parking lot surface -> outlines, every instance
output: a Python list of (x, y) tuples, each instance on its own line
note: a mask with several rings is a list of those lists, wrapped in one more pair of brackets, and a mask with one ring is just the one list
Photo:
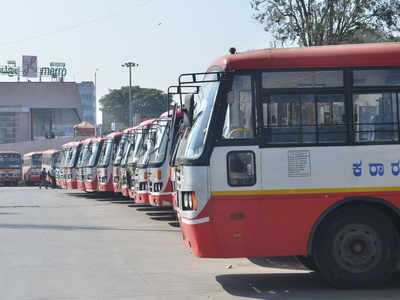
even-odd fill
[(259, 267), (244, 259), (197, 259), (184, 247), (178, 225), (171, 211), (132, 204), (117, 196), (108, 194), (89, 194), (59, 190), (40, 190), (36, 187), (0, 187), (0, 194), (0, 299), (82, 300), (103, 299), (307, 299), (400, 299), (400, 276), (396, 276), (395, 281), (383, 290), (335, 290), (324, 283), (316, 273), (298, 269), (283, 269)]

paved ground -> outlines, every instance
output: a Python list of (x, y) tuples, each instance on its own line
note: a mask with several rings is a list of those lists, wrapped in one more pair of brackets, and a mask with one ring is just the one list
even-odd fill
[(79, 193), (70, 193), (60, 190), (40, 190), (36, 188), (12, 188), (0, 187), (0, 299), (81, 300), (103, 299), (255, 299), (400, 299), (400, 276), (385, 290), (341, 291), (332, 289), (321, 281), (317, 274), (307, 271), (261, 268), (244, 259), (226, 260), (198, 259), (191, 255), (183, 245), (179, 231), (173, 218), (168, 212), (146, 207), (135, 207), (126, 203), (114, 203), (110, 200), (124, 200), (100, 195), (90, 195)]

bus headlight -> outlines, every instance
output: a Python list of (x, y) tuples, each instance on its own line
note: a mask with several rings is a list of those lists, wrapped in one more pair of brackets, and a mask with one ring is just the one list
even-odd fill
[(183, 204), (182, 206), (183, 210), (197, 210), (197, 199), (195, 193), (196, 192), (182, 192), (182, 196)]

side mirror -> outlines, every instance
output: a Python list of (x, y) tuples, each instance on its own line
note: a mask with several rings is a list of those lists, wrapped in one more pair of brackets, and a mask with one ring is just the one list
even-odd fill
[(184, 103), (183, 111), (184, 115), (183, 122), (185, 127), (191, 127), (193, 123), (193, 119), (194, 101), (194, 94), (189, 94), (185, 96)]

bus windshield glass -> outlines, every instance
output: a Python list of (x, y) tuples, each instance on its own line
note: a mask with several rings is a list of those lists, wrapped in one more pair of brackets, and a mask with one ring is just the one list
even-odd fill
[(114, 162), (113, 161), (114, 166), (116, 166), (120, 165), (125, 153), (126, 148), (128, 144), (128, 134), (124, 134), (121, 139), (118, 146)]
[(21, 160), (20, 155), (11, 153), (3, 153), (1, 154), (0, 155), (0, 169), (11, 169), (20, 168), (21, 166)]
[(143, 145), (144, 140), (146, 135), (144, 131), (142, 130), (136, 133), (135, 147), (130, 151), (130, 152), (127, 163), (131, 165), (137, 163), (141, 152), (140, 152)]
[(52, 167), (56, 167), (56, 165), (59, 161), (59, 159), (61, 156), (60, 157), (60, 152), (57, 152), (53, 154), (52, 159)]
[(151, 152), (149, 158), (149, 163), (160, 163), (164, 161), (167, 149), (168, 139), (169, 130), (168, 129), (170, 125), (171, 127), (171, 121), (166, 120), (162, 120), (158, 125), (156, 128), (156, 139), (154, 148)]
[(144, 142), (140, 152), (139, 153), (139, 158), (138, 165), (145, 165), (148, 161), (150, 153), (151, 153), (154, 148), (156, 137), (156, 130), (155, 132), (153, 128), (152, 131), (147, 134), (146, 137), (145, 142)]
[(77, 167), (81, 168), (85, 166), (85, 161), (87, 160), (90, 146), (90, 144), (85, 144), (83, 147), (81, 152), (80, 153), (77, 164)]
[(89, 148), (88, 162), (86, 165), (86, 167), (94, 167), (96, 163), (96, 159), (99, 151), (100, 149), (100, 143), (98, 142), (93, 142), (90, 149)]
[(109, 165), (112, 154), (113, 146), (114, 146), (113, 139), (109, 139), (111, 140), (107, 140), (103, 145), (100, 155), (98, 165), (101, 167), (106, 167)]
[[(178, 159), (194, 159), (199, 158), (203, 151), (207, 135), (209, 125), (216, 97), (220, 83), (218, 82), (209, 82), (200, 88), (199, 93), (195, 98), (193, 121), (193, 126), (186, 131), (180, 144), (177, 156)], [(204, 80), (211, 80), (216, 79), (216, 74), (206, 74)]]
[(35, 168), (41, 168), (42, 166), (42, 154), (35, 154), (33, 155), (32, 156), (32, 167)]
[(75, 164), (77, 153), (78, 155), (78, 149), (80, 148), (76, 147), (72, 147), (74, 148), (70, 148), (69, 153), (67, 164), (69, 164), (66, 166), (70, 168), (74, 167), (74, 162)]

